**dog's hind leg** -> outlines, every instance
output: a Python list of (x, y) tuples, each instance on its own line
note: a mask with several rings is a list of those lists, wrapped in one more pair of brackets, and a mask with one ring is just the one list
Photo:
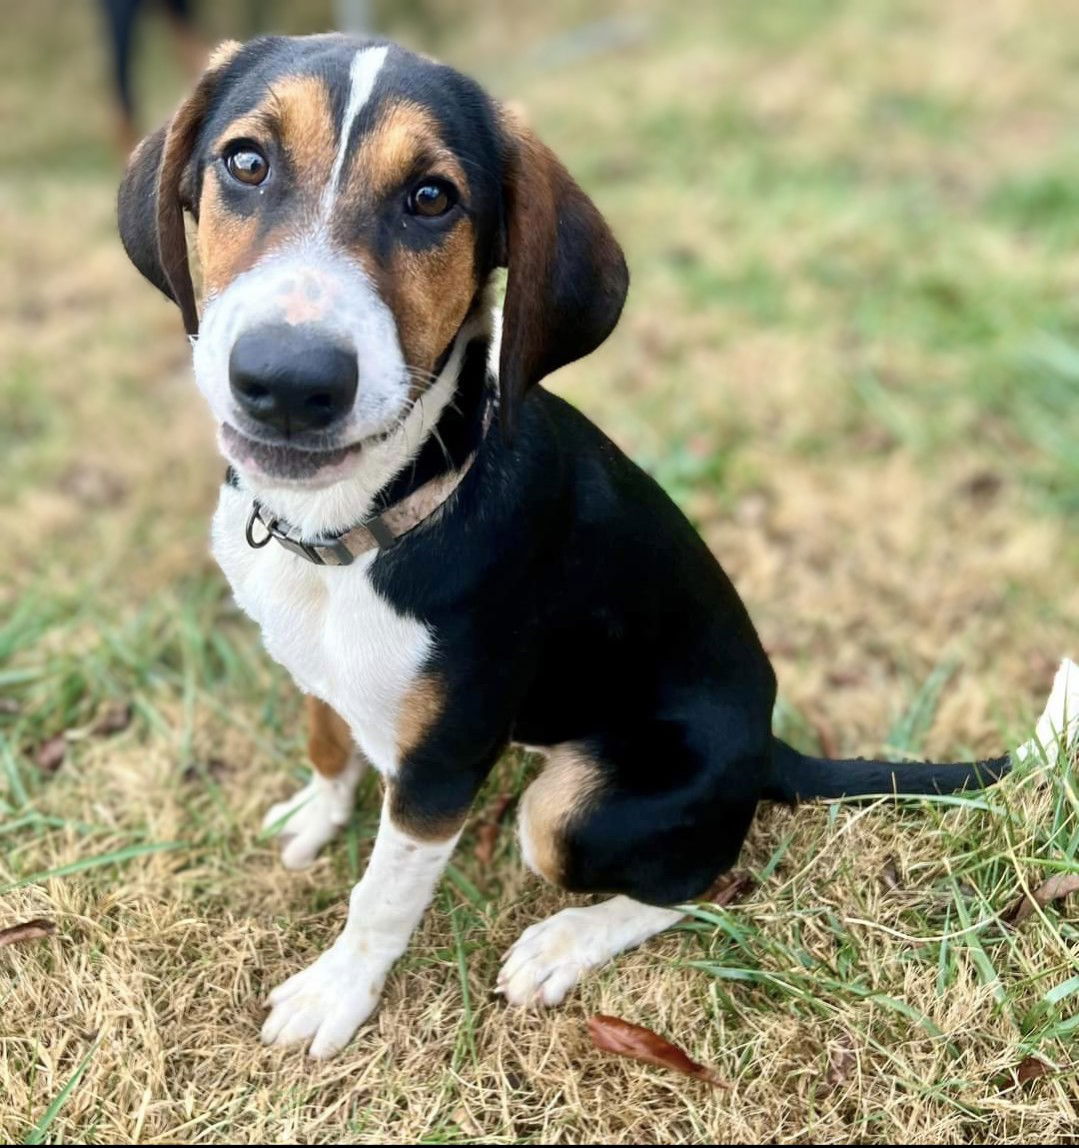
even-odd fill
[(765, 768), (752, 752), (717, 754), (705, 736), (695, 746), (689, 733), (667, 722), (644, 722), (624, 737), (560, 744), (548, 752), (546, 766), (522, 797), (519, 820), (522, 855), (527, 865), (542, 878), (569, 891), (621, 894), (599, 904), (566, 909), (530, 927), (507, 953), (497, 986), (510, 1004), (558, 1005), (584, 974), (678, 922), (684, 914), (676, 907), (706, 893), (719, 874), (733, 865), (756, 806), (755, 779)]
[(684, 915), (677, 910), (648, 905), (624, 896), (618, 896), (594, 905), (565, 909), (529, 927), (507, 953), (498, 978), (497, 988), (509, 1003), (519, 1005), (540, 1004), (550, 1007), (559, 1004), (585, 973), (606, 963), (621, 952), (634, 947), (679, 921)]
[(311, 865), (321, 850), (347, 823), (351, 815), (356, 788), (367, 766), (366, 761), (355, 746), (347, 724), (327, 703), (308, 695), (306, 702), (308, 729), (308, 753), (314, 769), (311, 781), (291, 798), (272, 807), (262, 822), (264, 831), (279, 828), (282, 863), (289, 869), (301, 869)]

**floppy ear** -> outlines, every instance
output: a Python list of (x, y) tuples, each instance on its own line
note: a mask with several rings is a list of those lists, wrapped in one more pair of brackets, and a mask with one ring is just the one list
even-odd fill
[(182, 103), (168, 124), (143, 140), (131, 155), (118, 194), (118, 228), (124, 248), (137, 269), (153, 284), (180, 307), (186, 332), (191, 336), (198, 332), (198, 317), (188, 259), (183, 212), (194, 208), (182, 183), (205, 115), (224, 69), (242, 46), (231, 40), (218, 47), (211, 56), (209, 66), (191, 95)]
[(500, 359), (500, 419), (504, 434), (511, 440), (522, 401), (528, 389), (554, 370), (592, 352), (605, 340), (618, 321), (628, 289), (628, 272), (622, 251), (601, 214), (548, 147), (541, 143), (528, 129), (505, 121), (507, 154), (503, 190), (506, 213), (506, 264), (508, 268)]

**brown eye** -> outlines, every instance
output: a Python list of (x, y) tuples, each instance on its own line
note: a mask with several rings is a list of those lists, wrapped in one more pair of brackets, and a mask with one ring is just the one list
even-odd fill
[(265, 180), (269, 171), (269, 165), (264, 155), (252, 145), (246, 144), (235, 148), (225, 156), (225, 166), (230, 175), (239, 182), (249, 186), (257, 186)]
[(446, 214), (457, 201), (456, 191), (447, 181), (431, 179), (423, 182), (411, 191), (408, 201), (408, 209), (413, 214), (429, 218), (435, 218)]

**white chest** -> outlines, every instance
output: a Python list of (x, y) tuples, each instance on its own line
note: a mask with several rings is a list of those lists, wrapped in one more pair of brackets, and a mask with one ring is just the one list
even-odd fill
[(251, 502), (243, 493), (225, 485), (212, 523), (212, 550), (227, 578), (239, 606), (259, 625), (265, 647), (272, 657), (289, 671), (301, 689), (326, 701), (347, 721), (360, 748), (379, 771), (390, 776), (397, 767), (396, 733), (402, 702), (419, 675), (434, 643), (428, 626), (397, 611), (376, 593), (368, 574), (376, 552), (361, 557), (350, 567), (318, 567), (272, 543), (256, 551), (247, 545), (244, 533)]

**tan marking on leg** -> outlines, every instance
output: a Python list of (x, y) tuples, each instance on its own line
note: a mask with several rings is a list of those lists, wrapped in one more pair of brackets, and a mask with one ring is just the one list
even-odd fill
[(408, 799), (407, 792), (390, 782), (387, 793), (389, 815), (393, 824), (396, 828), (421, 842), (432, 843), (447, 841), (455, 836), (461, 829), (468, 815), (468, 808), (457, 813), (438, 816), (432, 816), (419, 810)]
[[(408, 100), (386, 100), (381, 107), (377, 122), (358, 140), (354, 153), (348, 160), (347, 173), (341, 189), (341, 201), (346, 210), (358, 202), (372, 202), (398, 187), (411, 175), (437, 174), (451, 180), (462, 190), (468, 188), (465, 174), (456, 156), (444, 143), (437, 120), (427, 108)], [(414, 170), (421, 161), (426, 172)]]
[(305, 698), (308, 726), (308, 755), (314, 768), (325, 778), (335, 778), (343, 772), (353, 751), (352, 735), (348, 725), (334, 709), (320, 699), (312, 696)]
[(528, 787), (522, 797), (519, 816), (519, 829), (524, 859), (529, 868), (553, 884), (561, 884), (564, 870), (564, 844), (567, 831), (586, 814), (603, 785), (603, 775), (599, 765), (578, 746), (567, 744), (555, 748), (550, 754), (541, 773)]
[(422, 675), (411, 686), (402, 701), (397, 721), (396, 738), (399, 764), (422, 743), (443, 711), (445, 704), (445, 693), (443, 685), (439, 678), (433, 675)]

